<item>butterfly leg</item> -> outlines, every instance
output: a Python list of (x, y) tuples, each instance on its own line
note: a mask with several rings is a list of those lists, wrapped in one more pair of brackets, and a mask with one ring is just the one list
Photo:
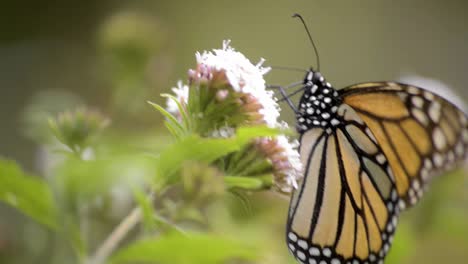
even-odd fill
[(302, 82), (297, 82), (295, 83), (294, 83), (285, 87), (278, 85), (268, 85), (267, 88), (270, 88), (279, 90), (283, 98), (279, 100), (279, 102), (284, 101), (286, 101), (292, 110), (296, 113), (297, 113), (297, 109), (294, 104), (290, 99), (290, 97), (298, 93), (304, 89), (302, 88), (288, 95), (287, 93), (286, 95), (285, 89), (288, 89), (302, 84)]
[(292, 110), (296, 113), (297, 113), (297, 109), (286, 93), (283, 87), (281, 86), (275, 86), (269, 85), (268, 88), (275, 88), (279, 90), (283, 98), (279, 100), (280, 102), (284, 100), (286, 100), (286, 101)]

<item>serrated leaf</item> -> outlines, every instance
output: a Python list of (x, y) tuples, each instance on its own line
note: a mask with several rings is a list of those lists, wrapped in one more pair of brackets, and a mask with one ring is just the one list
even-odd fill
[(170, 264), (215, 264), (222, 263), (230, 259), (256, 260), (257, 256), (257, 249), (237, 241), (218, 236), (205, 234), (191, 234), (186, 236), (178, 234), (172, 234), (167, 236), (140, 241), (136, 242), (121, 250), (111, 259), (111, 263), (115, 264), (124, 263), (149, 263)]
[(38, 177), (31, 176), (24, 173), (14, 161), (0, 160), (0, 200), (9, 205), (15, 208), (36, 221), (54, 230), (58, 227), (56, 206), (53, 199), (53, 195), (48, 185)]

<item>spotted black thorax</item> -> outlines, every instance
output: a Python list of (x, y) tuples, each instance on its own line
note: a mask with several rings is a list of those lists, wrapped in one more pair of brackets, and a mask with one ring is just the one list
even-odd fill
[(307, 73), (304, 79), (304, 92), (299, 102), (299, 105), (296, 113), (297, 123), (297, 132), (302, 133), (314, 127), (330, 128), (338, 125), (341, 123), (337, 111), (341, 103), (338, 93), (324, 78), (321, 73), (310, 69)]

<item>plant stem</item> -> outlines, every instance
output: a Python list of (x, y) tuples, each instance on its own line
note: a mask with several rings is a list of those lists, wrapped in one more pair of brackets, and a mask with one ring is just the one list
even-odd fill
[(100, 246), (96, 251), (94, 255), (87, 261), (87, 264), (102, 264), (112, 253), (118, 246), (119, 244), (132, 229), (140, 222), (142, 215), (140, 207), (137, 207), (132, 210), (112, 232)]
[(78, 205), (78, 216), (80, 220), (79, 221), (79, 232), (81, 236), (82, 244), (84, 245), (83, 250), (84, 248), (84, 252), (87, 252), (89, 243), (89, 230), (90, 232), (89, 223), (89, 209), (87, 204), (83, 203), (84, 204)]

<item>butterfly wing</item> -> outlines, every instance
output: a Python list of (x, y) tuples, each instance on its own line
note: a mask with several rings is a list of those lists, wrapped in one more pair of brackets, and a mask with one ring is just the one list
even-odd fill
[(394, 174), (398, 195), (403, 198), (403, 206), (415, 204), (422, 195), (423, 189), (427, 186), (427, 182), (435, 175), (446, 171), (452, 168), (467, 156), (468, 144), (468, 132), (467, 115), (452, 104), (438, 95), (414, 86), (391, 82), (376, 82), (354, 85), (338, 91), (344, 103), (350, 105), (363, 120), (375, 136), (389, 162)]
[(342, 263), (349, 261), (376, 263), (384, 258), (390, 247), (399, 212), (398, 206), (399, 201), (392, 173), (386, 158), (366, 125), (351, 107), (343, 104), (338, 108), (341, 123), (332, 130), (327, 130), (321, 127), (311, 128), (301, 135), (300, 155), (305, 168), (305, 176), (300, 188), (296, 190), (291, 200), (287, 226), (287, 239), (290, 250), (298, 260), (304, 263)]

